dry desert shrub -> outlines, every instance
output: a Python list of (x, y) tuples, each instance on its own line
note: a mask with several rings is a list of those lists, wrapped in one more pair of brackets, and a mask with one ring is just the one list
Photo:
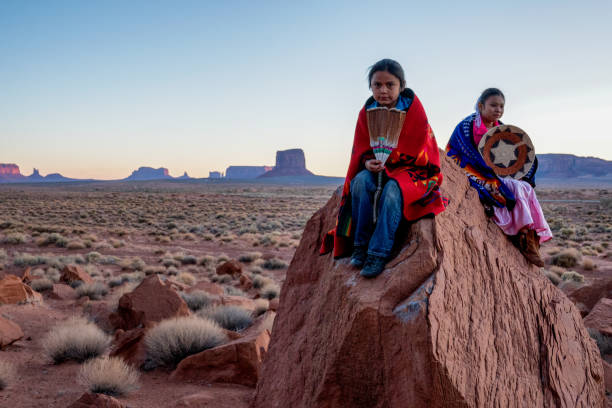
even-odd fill
[(584, 282), (584, 276), (574, 271), (566, 271), (560, 278), (564, 281), (568, 281), (568, 280), (581, 283), (582, 282)]
[(177, 275), (177, 280), (187, 285), (192, 286), (196, 283), (196, 279), (191, 273), (187, 272), (182, 272)]
[(265, 260), (262, 265), (263, 268), (271, 270), (287, 268), (288, 264), (284, 261), (280, 259), (276, 258), (272, 258)]
[(261, 315), (265, 313), (269, 308), (269, 302), (268, 300), (259, 298), (254, 301), (255, 305), (255, 310), (254, 308), (253, 315), (256, 317)]
[(223, 305), (212, 308), (203, 309), (197, 314), (202, 317), (211, 319), (227, 330), (236, 331), (244, 330), (252, 324), (253, 320), (252, 314), (247, 310), (237, 306), (231, 305)]
[(254, 261), (262, 257), (262, 254), (259, 252), (250, 252), (241, 255), (238, 257), (238, 261), (245, 263), (249, 263)]
[(270, 279), (266, 277), (259, 274), (255, 275), (251, 275), (253, 288), (258, 289), (260, 289), (266, 285), (267, 284), (272, 283), (274, 282)]
[(213, 268), (216, 263), (216, 258), (210, 255), (205, 255), (199, 259), (198, 262), (201, 266), (203, 266), (207, 268)]
[(85, 249), (86, 247), (85, 243), (83, 241), (79, 240), (71, 240), (73, 241), (69, 241), (66, 246), (67, 249), (72, 250)]
[(129, 270), (135, 270), (139, 271), (144, 269), (146, 265), (146, 263), (139, 257), (135, 257), (131, 258), (126, 258), (120, 261), (119, 265), (122, 269)]
[(168, 366), (173, 367), (185, 358), (191, 355), (222, 344), (228, 339), (222, 329), (214, 322), (210, 320), (197, 317), (181, 317), (164, 320), (147, 332), (145, 336), (145, 342), (148, 356), (156, 366)]
[(58, 247), (66, 247), (68, 243), (68, 239), (62, 235), (55, 232), (50, 234), (45, 234), (39, 238), (36, 242), (37, 245), (40, 246), (54, 245)]
[(562, 282), (562, 281), (561, 277), (557, 274), (551, 271), (547, 270), (543, 270), (544, 275), (556, 286), (560, 283)]
[(167, 267), (166, 274), (169, 275), (173, 276), (178, 275), (179, 272), (177, 268), (173, 266)]
[(557, 254), (553, 256), (551, 261), (553, 265), (564, 267), (575, 267), (582, 258), (582, 257), (579, 251), (575, 248), (566, 248)]
[(586, 270), (590, 270), (589, 271), (594, 269), (598, 266), (590, 259), (584, 259), (582, 263), (582, 267)]
[(224, 289), (224, 293), (228, 295), (235, 296), (239, 296), (246, 297), (247, 295), (245, 292), (238, 288), (231, 286), (225, 286)]
[(112, 396), (122, 396), (138, 388), (138, 383), (139, 375), (137, 371), (118, 357), (101, 357), (89, 361), (83, 364), (78, 373), (78, 382), (88, 387), (90, 392), (104, 394)]
[(180, 261), (172, 258), (163, 258), (161, 261), (161, 262), (163, 266), (168, 268), (172, 266), (173, 267), (177, 268), (180, 267), (181, 263)]
[(15, 377), (16, 373), (16, 370), (13, 364), (6, 361), (0, 361), (0, 391), (6, 389), (11, 383)]
[(213, 304), (217, 297), (206, 292), (201, 290), (196, 290), (190, 293), (182, 292), (180, 295), (187, 304), (190, 310), (195, 311), (208, 307)]
[(24, 243), (27, 241), (27, 235), (22, 233), (17, 232), (13, 232), (8, 234), (4, 237), (2, 239), (0, 242), (4, 244), (16, 245)]
[(274, 283), (267, 283), (261, 288), (260, 292), (260, 296), (265, 299), (271, 300), (279, 296), (280, 292), (280, 290), (279, 286)]
[(146, 266), (144, 269), (145, 276), (146, 275), (158, 274), (162, 274), (166, 273), (166, 267), (160, 265), (158, 266)]
[(49, 264), (49, 258), (46, 256), (29, 254), (27, 253), (21, 253), (23, 254), (16, 253), (13, 259), (13, 265), (20, 267), (27, 266), (31, 266), (45, 264)]
[(98, 252), (94, 251), (91, 251), (85, 255), (85, 257), (88, 263), (95, 263), (101, 260), (102, 259), (102, 255)]
[(588, 332), (591, 338), (595, 340), (599, 349), (602, 358), (608, 355), (612, 354), (612, 338), (605, 335), (596, 329), (588, 328)]
[(53, 288), (53, 281), (48, 278), (40, 278), (32, 281), (29, 286), (34, 290), (38, 292), (41, 292), (49, 290)]
[(92, 283), (86, 283), (82, 284), (76, 288), (76, 292), (79, 298), (81, 297), (88, 296), (92, 300), (98, 300), (105, 296), (108, 292), (108, 288), (106, 284), (101, 282), (97, 281)]
[(81, 362), (99, 356), (106, 350), (110, 343), (110, 337), (103, 332), (99, 327), (83, 318), (78, 317), (74, 317), (66, 321), (57, 325), (50, 330), (44, 338), (42, 343), (45, 354), (49, 357), (57, 364), (67, 360), (75, 360)]

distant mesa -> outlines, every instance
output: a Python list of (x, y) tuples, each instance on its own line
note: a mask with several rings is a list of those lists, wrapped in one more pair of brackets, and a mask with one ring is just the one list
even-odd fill
[(268, 166), (229, 166), (226, 170), (225, 175), (225, 179), (254, 179), (272, 170), (272, 167)]
[(132, 172), (130, 176), (124, 179), (126, 181), (141, 181), (158, 180), (187, 179), (192, 179), (187, 174), (187, 172), (184, 172), (183, 176), (177, 177), (177, 178), (170, 176), (169, 172), (167, 168), (161, 167), (156, 169), (151, 167), (147, 167), (143, 166)]
[(184, 180), (191, 179), (191, 177), (187, 174), (186, 170), (183, 175), (177, 178), (177, 179)]
[(223, 178), (223, 174), (221, 172), (215, 171), (211, 171), (210, 170), (208, 179), (221, 179)]
[(612, 161), (605, 160), (593, 157), (581, 157), (569, 154), (537, 154), (538, 164), (537, 176), (543, 178), (569, 178), (590, 176), (591, 177), (600, 177), (612, 175)]
[(58, 173), (53, 173), (46, 176), (41, 176), (38, 169), (34, 168), (32, 175), (28, 176), (21, 175), (19, 167), (15, 164), (4, 164), (0, 163), (0, 183), (24, 183), (47, 182), (55, 182), (78, 181), (77, 179), (67, 178)]
[(259, 178), (268, 177), (309, 176), (313, 176), (314, 174), (306, 169), (305, 162), (305, 156), (302, 149), (288, 149), (290, 150), (278, 151), (276, 153), (276, 166), (271, 170), (259, 176)]

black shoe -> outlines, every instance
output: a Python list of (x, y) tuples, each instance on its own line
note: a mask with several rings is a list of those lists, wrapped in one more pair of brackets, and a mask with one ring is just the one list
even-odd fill
[(373, 255), (368, 255), (363, 269), (360, 273), (360, 275), (366, 278), (373, 278), (377, 276), (382, 273), (386, 264), (386, 258), (384, 257)]
[(350, 264), (355, 267), (361, 269), (364, 265), (366, 260), (367, 254), (367, 247), (363, 246), (355, 246), (352, 254)]

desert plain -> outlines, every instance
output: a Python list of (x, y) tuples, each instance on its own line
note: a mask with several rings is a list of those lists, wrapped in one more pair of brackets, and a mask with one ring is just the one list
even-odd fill
[[(8, 290), (0, 283), (0, 317), (17, 324), (23, 333), (3, 342), (0, 354), (0, 405), (19, 407), (67, 407), (93, 388), (95, 381), (83, 374), (83, 367), (94, 359), (110, 355), (125, 359), (132, 370), (134, 386), (109, 392), (128, 407), (171, 407), (176, 406), (247, 407), (251, 402), (261, 360), (266, 358), (267, 340), (286, 273), (309, 217), (327, 202), (338, 186), (291, 186), (249, 183), (119, 182), (0, 186), (0, 279), (12, 283)], [(547, 265), (539, 271), (572, 300), (584, 318), (588, 316), (599, 300), (583, 294), (606, 291), (612, 286), (612, 192), (607, 188), (537, 188), (537, 193), (555, 237), (540, 249)], [(192, 374), (199, 368), (177, 372), (181, 360), (165, 361), (144, 339), (161, 321), (178, 317), (213, 321), (224, 337), (211, 349), (253, 338), (258, 347), (248, 372), (240, 372), (246, 365), (233, 364), (230, 371), (220, 363), (198, 369), (217, 373), (210, 377)], [(97, 351), (82, 358), (53, 354), (61, 346), (48, 340), (55, 329), (75, 320), (90, 328), (95, 324), (103, 339)], [(166, 317), (152, 320), (128, 314), (126, 303), (121, 311), (120, 301), (146, 281), (174, 294)], [(612, 343), (604, 326), (586, 323), (592, 338), (597, 342), (605, 365), (612, 362)], [(25, 287), (23, 299), (13, 297), (14, 277)], [(151, 307), (159, 309), (160, 298), (150, 296)], [(201, 351), (192, 349), (179, 356), (183, 358)]]

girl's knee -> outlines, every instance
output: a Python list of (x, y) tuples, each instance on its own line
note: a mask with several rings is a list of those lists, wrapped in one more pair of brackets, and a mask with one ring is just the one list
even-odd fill
[(383, 190), (383, 194), (385, 198), (385, 202), (395, 205), (400, 205), (401, 207), (402, 202), (402, 198), (401, 191), (398, 184), (395, 180), (389, 180), (385, 186)]
[(355, 176), (351, 182), (351, 189), (350, 187), (352, 193), (357, 193), (360, 191), (367, 191), (371, 190), (373, 185), (371, 173), (367, 170), (363, 170)]

